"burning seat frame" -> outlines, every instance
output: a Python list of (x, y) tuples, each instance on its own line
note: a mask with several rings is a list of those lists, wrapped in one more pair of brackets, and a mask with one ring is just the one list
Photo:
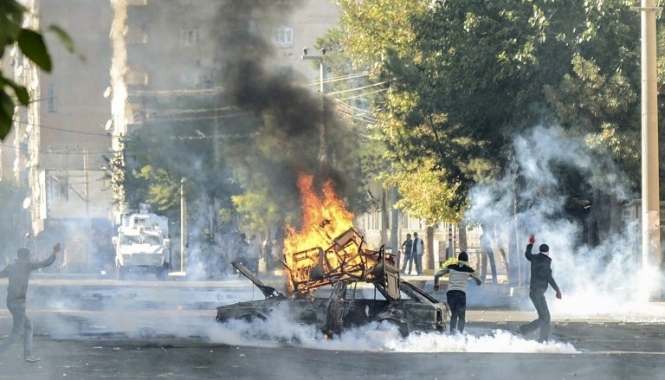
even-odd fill
[[(323, 286), (346, 282), (363, 282), (374, 283), (381, 293), (389, 300), (400, 300), (400, 287), (399, 270), (387, 261), (384, 245), (378, 251), (365, 248), (365, 239), (354, 228), (350, 228), (332, 241), (332, 245), (325, 250), (320, 247), (312, 248), (294, 253), (293, 257), (294, 267), (289, 267), (286, 262), (282, 261), (287, 270), (288, 281), (292, 284), (294, 298), (302, 297)], [(315, 265), (300, 267), (296, 264), (306, 260), (316, 263)]]

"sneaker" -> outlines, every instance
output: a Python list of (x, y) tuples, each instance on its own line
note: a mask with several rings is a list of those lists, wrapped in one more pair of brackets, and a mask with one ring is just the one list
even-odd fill
[(41, 359), (37, 357), (33, 356), (26, 356), (24, 359), (26, 362), (33, 363), (40, 361)]

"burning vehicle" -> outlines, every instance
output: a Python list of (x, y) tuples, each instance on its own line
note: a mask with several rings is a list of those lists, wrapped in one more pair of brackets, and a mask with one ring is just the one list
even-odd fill
[[(379, 250), (367, 249), (364, 239), (352, 225), (353, 216), (344, 209), (343, 203), (334, 197), (334, 193), (324, 190), (325, 199), (321, 200), (311, 192), (311, 179), (299, 185), (305, 199), (303, 209), (306, 222), (313, 217), (322, 217), (323, 222), (316, 224), (308, 224), (299, 232), (290, 230), (285, 241), (284, 258), (282, 263), (286, 269), (286, 294), (264, 283), (238, 262), (231, 263), (234, 267), (252, 281), (265, 296), (264, 300), (243, 302), (217, 307), (217, 321), (246, 320), (267, 319), (274, 310), (284, 307), (292, 319), (298, 323), (318, 326), (325, 335), (332, 336), (342, 333), (345, 329), (364, 325), (374, 322), (385, 322), (395, 325), (404, 337), (415, 331), (432, 331), (445, 332), (449, 314), (447, 306), (412, 284), (400, 279), (399, 271), (386, 255), (383, 245)], [(293, 249), (306, 243), (311, 247), (303, 250)], [(336, 233), (340, 228), (344, 228), (341, 233)]]

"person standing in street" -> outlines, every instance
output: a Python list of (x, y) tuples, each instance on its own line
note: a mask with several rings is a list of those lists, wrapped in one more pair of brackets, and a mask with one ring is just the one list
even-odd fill
[(413, 246), (413, 258), (415, 262), (417, 274), (418, 276), (422, 276), (423, 274), (422, 258), (424, 253), (424, 241), (418, 237), (418, 233), (414, 231), (413, 237), (414, 235)]
[(26, 295), (31, 271), (50, 266), (55, 261), (57, 253), (60, 251), (60, 242), (53, 247), (53, 252), (46, 260), (39, 262), (31, 262), (29, 258), (30, 251), (25, 248), (20, 248), (17, 253), (17, 262), (10, 264), (0, 272), (0, 278), (8, 278), (7, 299), (7, 307), (13, 318), (13, 324), (11, 333), (0, 345), (0, 354), (6, 351), (23, 332), (24, 340), (24, 360), (27, 362), (36, 362), (41, 360), (33, 355), (32, 350), (33, 331), (31, 322), (26, 313)]
[(469, 278), (473, 278), (478, 286), (482, 283), (480, 277), (476, 275), (474, 270), (468, 264), (468, 255), (464, 250), (459, 254), (457, 262), (448, 265), (434, 275), (434, 290), (438, 292), (439, 286), (439, 278), (449, 273), (449, 281), (446, 295), (448, 305), (451, 311), (450, 329), (450, 333), (453, 334), (457, 332), (462, 333), (464, 329), (465, 325), (466, 297), (466, 284)]
[(536, 241), (534, 235), (530, 236), (529, 243), (526, 247), (525, 255), (527, 259), (531, 264), (531, 268), (530, 291), (529, 296), (535, 307), (539, 318), (527, 324), (520, 326), (516, 332), (520, 335), (526, 335), (540, 328), (539, 342), (543, 343), (548, 341), (550, 327), (550, 315), (545, 295), (549, 284), (555, 290), (557, 299), (562, 299), (562, 294), (552, 275), (551, 264), (551, 259), (549, 256), (549, 247), (546, 243), (540, 245), (538, 254), (532, 254), (532, 248)]
[(406, 234), (406, 240), (402, 244), (403, 260), (402, 267), (402, 271), (401, 269), (402, 274), (407, 274), (406, 269), (408, 262), (408, 274), (410, 275), (412, 270), (413, 260), (412, 250), (413, 248), (413, 241), (411, 238), (411, 234)]

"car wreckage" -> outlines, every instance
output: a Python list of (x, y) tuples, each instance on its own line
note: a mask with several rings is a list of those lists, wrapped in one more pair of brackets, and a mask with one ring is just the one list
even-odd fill
[(281, 262), (286, 267), (287, 290), (285, 294), (265, 284), (239, 262), (231, 263), (235, 268), (253, 282), (266, 299), (238, 303), (218, 307), (216, 321), (221, 322), (232, 320), (254, 321), (258, 319), (265, 320), (278, 308), (285, 308), (292, 319), (298, 323), (317, 326), (328, 338), (341, 334), (345, 329), (362, 326), (374, 322), (386, 322), (396, 326), (403, 337), (413, 332), (445, 332), (449, 314), (448, 306), (412, 284), (401, 279), (392, 259), (386, 256), (384, 245), (378, 251), (366, 249), (364, 239), (353, 227), (332, 240), (327, 250), (317, 247), (295, 253)]

